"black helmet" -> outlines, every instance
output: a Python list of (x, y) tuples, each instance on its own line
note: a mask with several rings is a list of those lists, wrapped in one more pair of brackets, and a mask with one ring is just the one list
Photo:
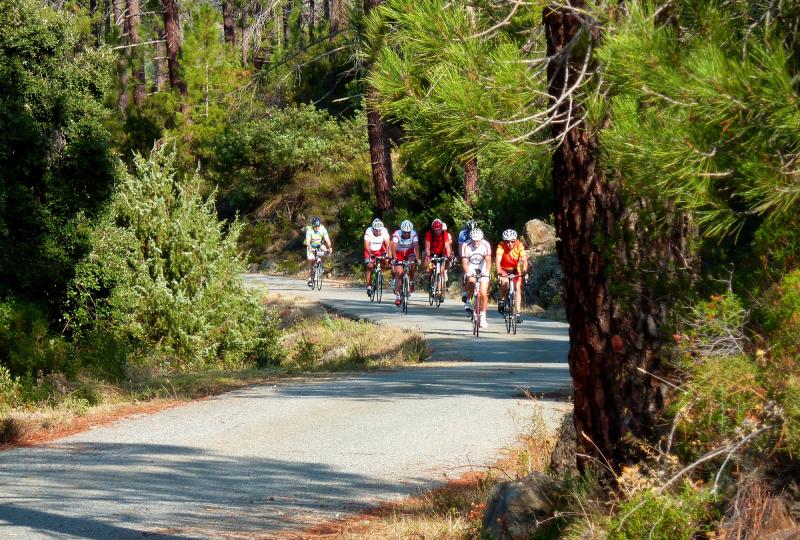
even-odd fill
[(321, 222), (319, 217), (312, 217), (311, 222), (312, 227), (317, 227), (321, 225)]

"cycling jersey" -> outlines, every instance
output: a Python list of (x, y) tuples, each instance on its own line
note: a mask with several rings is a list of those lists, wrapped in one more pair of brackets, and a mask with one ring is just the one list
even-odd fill
[(414, 254), (414, 244), (418, 244), (418, 236), (416, 232), (412, 230), (408, 238), (403, 238), (401, 230), (398, 230), (393, 233), (392, 241), (395, 246), (395, 258), (400, 261), (405, 260)]
[(521, 258), (525, 256), (525, 252), (524, 247), (519, 240), (516, 240), (510, 250), (508, 249), (505, 242), (500, 242), (497, 247), (497, 253), (501, 258), (500, 265), (500, 269), (507, 272), (516, 270)]
[(388, 232), (384, 227), (377, 235), (371, 226), (366, 231), (364, 237), (365, 241), (369, 242), (368, 247), (369, 251), (374, 252), (385, 250), (384, 243), (388, 243), (390, 240)]
[(463, 247), (462, 257), (467, 258), (468, 268), (467, 275), (474, 276), (476, 270), (480, 270), (482, 276), (488, 279), (490, 267), (486, 260), (486, 255), (491, 256), (491, 247), (488, 241), (482, 240), (476, 244), (472, 241), (466, 242)]
[(324, 241), (330, 242), (327, 230), (324, 225), (320, 225), (316, 232), (313, 227), (307, 227), (306, 230), (305, 244), (311, 248), (317, 248), (321, 246)]
[(444, 229), (441, 235), (434, 235), (432, 231), (426, 231), (424, 241), (430, 244), (430, 251), (429, 256), (438, 255), (443, 257), (446, 253), (446, 245), (450, 245), (452, 242), (452, 238), (449, 232)]

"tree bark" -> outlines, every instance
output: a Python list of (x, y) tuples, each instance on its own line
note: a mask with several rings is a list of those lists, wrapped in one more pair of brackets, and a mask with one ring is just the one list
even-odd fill
[(154, 72), (154, 91), (159, 92), (163, 90), (167, 82), (167, 71), (164, 67), (166, 57), (167, 55), (166, 46), (163, 42), (155, 43), (155, 53), (156, 55), (153, 60)]
[[(337, 33), (344, 28), (346, 21), (346, 15), (344, 3), (344, 0), (328, 0), (328, 9), (327, 7), (330, 33), (332, 35)], [(364, 0), (364, 9), (365, 13), (373, 7), (379, 5), (381, 0)]]
[(463, 162), (464, 174), (464, 199), (467, 206), (471, 206), (473, 201), (473, 196), (477, 189), (479, 174), (477, 156), (470, 158)]
[(181, 76), (179, 58), (182, 41), (179, 13), (176, 0), (162, 0), (165, 35), (167, 54), (167, 61), (170, 85), (173, 89), (178, 91), (182, 98), (181, 103), (181, 112), (188, 112), (188, 106), (185, 102), (185, 99), (188, 95), (188, 90), (186, 85)]
[(235, 14), (235, 8), (234, 10), (233, 0), (224, 0), (222, 6), (224, 38), (225, 42), (231, 45), (236, 45), (236, 35), (234, 18)]
[(117, 70), (120, 89), (118, 100), (118, 106), (121, 112), (125, 115), (129, 102), (128, 90), (129, 74), (129, 68), (132, 62), (132, 52), (130, 47), (131, 33), (130, 19), (128, 10), (126, 9), (124, 15), (118, 5), (117, 1), (121, 2), (125, 0), (114, 0), (115, 13), (115, 17), (120, 16), (116, 21), (122, 24), (122, 28), (121, 45), (126, 46), (120, 53), (117, 63)]
[[(637, 224), (637, 210), (632, 204), (626, 209), (619, 182), (610, 181), (598, 160), (599, 150), (597, 137), (582, 124), (569, 129), (553, 157), (553, 179), (557, 207), (555, 218), (558, 252), (565, 278), (564, 302), (570, 327), (570, 348), (568, 359), (574, 390), (574, 416), (578, 443), (578, 466), (583, 469), (593, 460), (618, 472), (626, 463), (637, 458), (639, 452), (628, 436), (651, 441), (657, 439), (659, 418), (663, 411), (667, 390), (663, 380), (666, 373), (659, 356), (662, 339), (660, 328), (666, 321), (671, 301), (643, 277), (645, 266), (658, 267), (667, 280), (678, 266), (685, 266), (692, 226), (683, 216), (674, 216), (666, 231), (656, 240), (648, 239)], [(555, 7), (544, 10), (543, 18), (547, 41), (547, 55), (557, 59), (548, 66), (550, 103), (566, 89), (564, 70), (571, 62), (566, 46), (581, 28), (577, 10)], [(557, 123), (552, 130), (555, 137), (562, 136), (566, 126)], [(583, 52), (573, 52), (576, 62), (583, 61)], [(581, 111), (573, 109), (572, 118), (580, 118)], [(564, 112), (570, 101), (565, 100), (559, 111)], [(572, 8), (581, 7), (582, 2), (572, 1)], [(569, 85), (576, 74), (570, 73)]]
[(375, 106), (378, 95), (374, 88), (369, 87), (367, 98), (367, 124), (372, 170), (372, 177), (376, 195), (378, 216), (383, 217), (387, 211), (393, 208), (393, 202), (391, 196), (391, 192), (393, 185), (393, 176), (390, 146), (386, 134), (386, 126)]
[(138, 110), (143, 104), (147, 94), (146, 87), (144, 59), (144, 52), (138, 45), (140, 41), (138, 32), (141, 19), (141, 7), (140, 0), (127, 0), (127, 7), (128, 11), (127, 16), (129, 22), (130, 44), (128, 59), (131, 63), (136, 84), (134, 88), (133, 99)]

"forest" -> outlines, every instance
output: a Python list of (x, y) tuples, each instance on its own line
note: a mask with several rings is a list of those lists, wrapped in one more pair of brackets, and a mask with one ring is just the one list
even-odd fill
[(576, 471), (558, 480), (569, 494), (536, 538), (774, 538), (800, 521), (800, 4), (795, 0), (543, 1), (475, 0), (0, 0), (0, 414), (56, 400), (62, 379), (85, 401), (100, 400), (89, 381), (127, 380), (144, 371), (161, 375), (260, 368), (281, 363), (280, 329), (237, 278), (251, 264), (295, 275), (301, 268), (302, 233), (312, 216), (319, 216), (333, 236), (337, 273), (359, 274), (363, 231), (376, 216), (393, 226), (408, 218), (421, 230), (437, 216), (455, 229), (475, 218), (490, 239), (535, 217), (555, 226), (570, 344), (569, 360), (577, 438)]

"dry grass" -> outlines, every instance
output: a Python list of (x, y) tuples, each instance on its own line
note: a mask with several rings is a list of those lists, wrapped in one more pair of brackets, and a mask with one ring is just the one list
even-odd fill
[(317, 303), (304, 299), (271, 294), (266, 299), (267, 306), (275, 310), (281, 320), (286, 333), (282, 340), (287, 353), (283, 367), (292, 372), (334, 371), (360, 369), (385, 368), (417, 363), (431, 356), (420, 333), (387, 325), (376, 326), (368, 322), (354, 320), (330, 313)]

